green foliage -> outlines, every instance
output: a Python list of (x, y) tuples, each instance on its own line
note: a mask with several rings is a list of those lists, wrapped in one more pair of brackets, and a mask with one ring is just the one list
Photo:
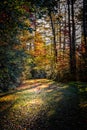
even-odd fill
[[(68, 24), (66, 20), (63, 26), (65, 29), (63, 30), (59, 21), (61, 24), (63, 19), (67, 19), (68, 13), (68, 9), (64, 17), (62, 10), (64, 8), (58, 9), (61, 7), (57, 7), (64, 4), (67, 5), (67, 1), (51, 0), (48, 1), (44, 0), (29, 0), (31, 1), (25, 0), (20, 0), (22, 1), (16, 0), (1, 0), (0, 5), (0, 69), (0, 88), (4, 91), (8, 90), (9, 88), (10, 87), (15, 86), (16, 88), (21, 81), (21, 79), (38, 78), (47, 76), (47, 78), (51, 78), (58, 81), (66, 81), (73, 78), (75, 76), (70, 73), (70, 56), (69, 52), (71, 52), (70, 47), (70, 43), (69, 46), (66, 41), (69, 41), (69, 32), (70, 34), (68, 27), (66, 29), (65, 27)], [(31, 35), (33, 31), (37, 31), (38, 30), (34, 28), (38, 28), (36, 22), (38, 21), (37, 19), (42, 19), (42, 15), (45, 20), (45, 22), (53, 22), (53, 26), (51, 23), (51, 27), (49, 27), (50, 32), (52, 27), (53, 29), (53, 39), (49, 45), (46, 45), (39, 33), (35, 32), (35, 38)], [(84, 51), (84, 46), (83, 48), (79, 54), (76, 59), (76, 61), (78, 65), (77, 66), (73, 59), (72, 62), (78, 69), (75, 71), (78, 73), (78, 77), (83, 77), (84, 73), (87, 74), (87, 65), (86, 50), (86, 46), (85, 49), (85, 54)], [(76, 15), (77, 19), (81, 22), (82, 18), (82, 8), (83, 7), (79, 8), (80, 12)], [(26, 48), (26, 43), (31, 43), (31, 46), (27, 49), (31, 49), (29, 53), (27, 52)], [(62, 35), (64, 35), (64, 39), (63, 48), (61, 48), (62, 42), (62, 38), (63, 40)], [(49, 14), (52, 18), (50, 20)], [(71, 28), (73, 29), (73, 27), (71, 24)], [(57, 39), (61, 39), (59, 42)], [(87, 77), (85, 76), (84, 81)], [(85, 39), (81, 41), (84, 42)], [(66, 47), (68, 45), (68, 50)], [(32, 42), (33, 39), (33, 44), (30, 42)], [(58, 23), (56, 26), (56, 22)], [(72, 56), (73, 58), (73, 54), (72, 52)], [(85, 68), (83, 67), (81, 66), (85, 66)], [(71, 16), (71, 11), (70, 14)], [(61, 17), (60, 19), (58, 18)], [(51, 36), (50, 39), (51, 41)], [(74, 40), (73, 43), (75, 42)]]
[[(0, 89), (4, 90), (2, 91), (7, 91), (8, 89), (14, 85), (16, 87), (21, 82), (20, 78), (21, 80), (22, 73), (24, 69), (24, 61), (26, 58), (27, 54), (26, 54), (24, 49), (21, 44), (19, 39), (18, 36), (22, 30), (29, 30), (31, 32), (32, 30), (30, 26), (29, 28), (26, 24), (25, 25), (23, 20), (20, 20), (20, 18), (25, 16), (25, 18), (26, 20), (27, 15), (28, 11), (26, 14), (26, 15), (24, 14), (27, 10), (26, 9), (30, 2), (26, 3), (23, 1), (13, 1), (7, 0), (5, 1), (1, 1), (0, 4), (0, 37), (0, 70)], [(27, 7), (26, 5), (27, 3)], [(17, 49), (16, 47), (17, 45)]]
[[(21, 82), (18, 80), (20, 77), (22, 73), (23, 69), (23, 63), (25, 56), (24, 52), (21, 50), (20, 51), (16, 50), (13, 49), (13, 50), (8, 47), (9, 46), (5, 46), (0, 49), (1, 54), (0, 59), (1, 60), (0, 67), (1, 67), (0, 74), (0, 81), (1, 85), (0, 83), (0, 88), (5, 91), (6, 90), (8, 90), (10, 84), (12, 85), (14, 84), (16, 86)], [(2, 48), (2, 52), (1, 50)]]

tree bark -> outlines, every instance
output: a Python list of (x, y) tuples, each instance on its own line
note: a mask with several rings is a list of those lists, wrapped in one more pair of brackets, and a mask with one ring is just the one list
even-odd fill
[(54, 62), (57, 63), (57, 53), (56, 42), (56, 38), (55, 29), (54, 22), (52, 18), (51, 12), (49, 12), (50, 20), (51, 20), (51, 24), (53, 36), (54, 49)]
[[(72, 77), (71, 78), (72, 80), (76, 80), (76, 58), (75, 49), (76, 51), (75, 46), (75, 27), (74, 14), (74, 4), (73, 0), (70, 1), (70, 0), (67, 1), (68, 5), (68, 17), (69, 31), (69, 35), (70, 49), (70, 72)], [(71, 19), (72, 21), (72, 31), (71, 28)], [(70, 14), (72, 16), (70, 21)], [(70, 9), (70, 5), (71, 3), (71, 7)]]

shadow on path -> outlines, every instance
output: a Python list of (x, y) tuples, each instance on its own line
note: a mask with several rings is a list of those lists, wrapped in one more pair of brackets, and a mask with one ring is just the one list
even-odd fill
[[(17, 129), (15, 121), (13, 127), (11, 124), (11, 129), (14, 130), (86, 130), (87, 126), (87, 99), (87, 94), (86, 87), (80, 84), (75, 83), (71, 83), (68, 85), (61, 84), (50, 83), (47, 87), (46, 86), (40, 94), (37, 94), (36, 98), (41, 98), (44, 104), (42, 104), (37, 114), (32, 116), (31, 120), (30, 117), (29, 113), (28, 112), (26, 117), (21, 117), (20, 122), (17, 118), (18, 121), (17, 123), (18, 125)], [(0, 130), (5, 130), (4, 123), (7, 123), (7, 129), (10, 130), (9, 126), (9, 122), (3, 122), (8, 119), (4, 119), (4, 115), (9, 115), (9, 113), (13, 105), (17, 103), (17, 100), (16, 100), (11, 103), (12, 102), (8, 102), (9, 106), (9, 107), (0, 113), (2, 121), (0, 121), (0, 123), (2, 123), (0, 127), (1, 128)], [(22, 89), (17, 90), (10, 94), (13, 94), (13, 95), (19, 92), (23, 93), (22, 92), (35, 88), (42, 86), (46, 82), (40, 82), (40, 81), (36, 83), (32, 83), (31, 86), (28, 85), (30, 84), (25, 84), (30, 87), (26, 87), (25, 87)], [(27, 98), (30, 98), (28, 93), (24, 93), (27, 95), (24, 97), (26, 100), (30, 100)], [(81, 106), (81, 102), (83, 102), (83, 106)], [(3, 95), (2, 97), (6, 96), (7, 95)], [(34, 110), (33, 106), (32, 109)], [(27, 109), (26, 107), (25, 111)], [(47, 81), (46, 84), (48, 83)], [(9, 95), (9, 93), (7, 94), (8, 95)], [(22, 101), (22, 96), (21, 99)], [(2, 104), (3, 106), (3, 101)], [(85, 107), (84, 105), (85, 103)]]

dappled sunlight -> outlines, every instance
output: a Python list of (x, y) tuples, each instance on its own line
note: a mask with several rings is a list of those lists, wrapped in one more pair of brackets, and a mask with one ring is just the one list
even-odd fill
[(2, 96), (4, 97), (0, 98), (0, 102), (5, 101), (10, 101), (15, 99), (16, 97), (16, 95), (13, 95), (11, 94), (7, 96)]
[(49, 93), (53, 91), (53, 89), (49, 89), (51, 90), (46, 90), (47, 93)]
[[(63, 94), (64, 93), (55, 91), (52, 89), (50, 90), (52, 91), (48, 90), (46, 91), (47, 93), (45, 100), (44, 98), (45, 102), (47, 102), (49, 104), (53, 102), (53, 103), (57, 103), (57, 105), (59, 101), (60, 102), (63, 98)], [(50, 91), (49, 93), (48, 91), (49, 91)]]
[(36, 105), (36, 108), (39, 104), (40, 107), (44, 102), (41, 100), (43, 99), (34, 99), (30, 101), (29, 104), (32, 105)]
[[(36, 94), (38, 94), (38, 93), (43, 91), (44, 90), (49, 89), (50, 84), (51, 85), (53, 85), (54, 82), (50, 80), (42, 79), (36, 79), (34, 80), (26, 80), (25, 83), (18, 88), (17, 89), (18, 91), (16, 92), (21, 93), (21, 92), (24, 93), (28, 92), (26, 93), (30, 92), (28, 93), (33, 92)], [(55, 89), (55, 88), (54, 87), (54, 89)]]
[[(33, 80), (28, 80), (24, 81), (24, 82), (21, 86), (16, 89), (19, 90), (23, 90), (32, 89), (31, 91), (34, 89), (32, 88), (37, 88), (39, 85), (40, 87), (44, 85), (41, 84), (43, 83), (44, 84), (45, 83), (46, 84), (51, 81), (48, 80), (47, 82), (46, 79), (35, 79)], [(45, 88), (46, 86), (47, 85), (44, 86)], [(41, 80), (41, 81), (40, 82), (40, 80)], [(44, 87), (42, 87), (42, 88), (43, 88)]]
[(50, 86), (47, 84), (42, 84), (40, 87), (41, 89), (48, 88)]
[[(11, 94), (10, 93), (4, 96), (4, 94), (0, 99), (0, 113), (2, 114), (1, 118), (3, 122), (5, 121), (7, 125), (7, 126), (5, 127), (10, 129), (11, 126), (13, 130), (16, 126), (19, 130), (25, 129), (24, 128), (32, 128), (36, 123), (37, 125), (37, 120), (41, 121), (44, 117), (47, 122), (47, 119), (49, 119), (53, 121), (52, 118), (56, 117), (56, 121), (60, 122), (60, 118), (63, 120), (67, 119), (67, 116), (70, 116), (71, 119), (72, 108), (73, 110), (74, 108), (76, 112), (76, 106), (74, 103), (76, 102), (75, 99), (76, 94), (75, 94), (77, 90), (75, 89), (74, 85), (71, 85), (71, 86), (67, 84), (57, 83), (56, 82), (44, 79), (36, 79), (34, 80), (26, 80), (26, 82), (24, 83)], [(82, 102), (84, 103), (79, 104), (80, 108), (85, 109), (87, 108), (87, 102)], [(63, 114), (65, 114), (65, 119), (63, 119)], [(10, 126), (8, 122), (7, 123), (8, 119), (10, 123)], [(3, 113), (4, 111), (5, 115), (3, 117)], [(83, 91), (80, 92), (83, 93)], [(23, 124), (20, 123), (22, 122)], [(68, 112), (68, 115), (67, 114)], [(26, 129), (27, 130), (29, 129)]]
[(85, 103), (81, 103), (80, 106), (82, 108), (86, 108), (87, 110), (87, 102), (83, 102)]
[[(60, 97), (59, 100), (58, 99), (58, 98), (60, 94), (58, 93), (53, 93), (53, 92), (55, 89), (54, 85), (51, 89), (49, 86), (52, 85), (53, 81), (51, 81), (44, 79), (37, 79), (35, 80), (28, 80), (19, 87), (15, 93), (7, 95), (8, 96), (3, 96), (0, 100), (0, 102), (4, 102), (4, 103), (1, 108), (1, 110), (4, 110), (8, 108), (9, 106), (10, 108), (11, 103), (13, 103), (10, 109), (9, 108), (9, 113), (10, 115), (14, 115), (15, 113), (19, 111), (19, 114), (20, 112), (23, 117), (23, 113), (25, 115), (27, 115), (27, 113), (31, 113), (32, 116), (32, 113), (38, 113), (40, 111), (41, 107), (45, 106), (46, 101), (47, 102), (49, 103), (53, 98), (53, 96), (54, 96), (57, 102), (60, 100)], [(45, 98), (49, 95), (46, 93), (49, 93), (50, 94), (48, 99)], [(14, 104), (13, 102), (14, 100)], [(44, 84), (41, 84), (42, 83)]]
[[(34, 100), (26, 101), (24, 104), (22, 101), (22, 104), (16, 104), (10, 109), (9, 114), (12, 115), (13, 113), (14, 116), (17, 115), (18, 120), (23, 120), (21, 119), (25, 120), (29, 114), (29, 116), (32, 120), (33, 116), (38, 115), (39, 111), (40, 112), (42, 104), (43, 104), (43, 101), (40, 99), (32, 99)], [(12, 118), (14, 118), (10, 116), (10, 120)]]
[(0, 5), (0, 52), (0, 87), (0, 130), (72, 130), (76, 130), (80, 129), (85, 130), (85, 121), (87, 125), (87, 60), (87, 10), (86, 8), (87, 4), (86, 0), (1, 0)]
[(48, 110), (47, 116), (49, 117), (55, 114), (55, 110), (50, 110), (49, 112)]
[(57, 103), (63, 99), (63, 95), (62, 97), (61, 94), (60, 95), (55, 97), (55, 102)]

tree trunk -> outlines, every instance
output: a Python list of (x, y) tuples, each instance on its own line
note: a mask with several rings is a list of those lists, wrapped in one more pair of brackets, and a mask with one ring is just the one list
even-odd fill
[(53, 36), (54, 49), (54, 62), (57, 63), (57, 53), (56, 42), (56, 38), (55, 29), (54, 22), (52, 18), (51, 12), (49, 12), (50, 20), (51, 20), (51, 24)]
[(86, 36), (87, 38), (86, 34), (87, 36), (86, 32), (87, 34), (86, 30), (87, 32), (86, 28), (87, 30), (87, 23), (86, 18), (87, 20), (86, 16), (87, 18), (86, 14), (87, 16), (86, 11), (86, 5), (85, 0), (83, 0), (83, 32), (85, 45), (86, 52), (87, 54), (87, 41)]
[[(75, 48), (75, 28), (74, 15), (74, 5), (73, 0), (71, 0), (71, 9), (70, 6), (70, 1), (69, 0), (67, 1), (68, 5), (68, 17), (69, 31), (69, 35), (70, 49), (70, 72), (72, 77), (71, 78), (72, 80), (76, 80), (76, 61)], [(70, 14), (72, 17), (72, 29), (71, 31), (71, 27)]]
[(72, 47), (72, 65), (71, 72), (74, 80), (76, 80), (76, 53), (75, 40), (75, 27), (74, 14), (74, 5), (73, 0), (71, 0), (71, 7), (72, 21), (72, 43), (71, 41)]

